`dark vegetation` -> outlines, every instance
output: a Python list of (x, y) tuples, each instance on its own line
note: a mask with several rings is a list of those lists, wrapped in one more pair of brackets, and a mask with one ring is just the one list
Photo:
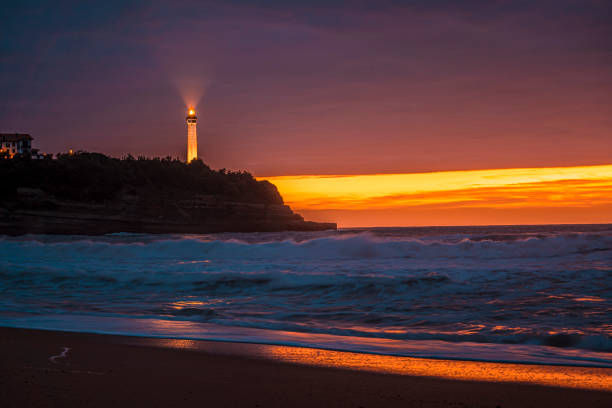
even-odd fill
[(172, 158), (149, 158), (128, 156), (122, 159), (112, 158), (99, 153), (78, 152), (74, 154), (58, 154), (57, 159), (32, 160), (27, 157), (16, 157), (12, 159), (0, 159), (0, 173), (3, 183), (0, 193), (0, 201), (16, 197), (19, 188), (39, 189), (57, 198), (85, 202), (101, 202), (114, 200), (121, 194), (130, 194), (142, 199), (163, 197), (167, 200), (187, 199), (198, 196), (209, 195), (230, 201), (271, 204), (283, 204), (282, 199), (275, 186), (267, 181), (257, 181), (247, 172), (234, 172), (223, 169), (214, 171), (198, 159), (188, 164)]

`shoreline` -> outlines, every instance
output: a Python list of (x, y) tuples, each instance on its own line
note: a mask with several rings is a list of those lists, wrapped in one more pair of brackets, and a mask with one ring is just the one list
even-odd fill
[[(155, 347), (172, 348), (163, 341), (179, 342), (177, 341), (191, 342), (194, 352), (202, 349), (193, 345), (200, 343), (229, 344), (241, 345), (246, 349), (239, 352), (239, 354), (250, 355), (260, 355), (260, 351), (251, 349), (251, 347), (276, 347), (317, 350), (320, 352), (343, 353), (403, 359), (410, 359), (438, 361), (530, 366), (607, 369), (612, 370), (612, 365), (589, 357), (583, 359), (569, 360), (561, 362), (493, 359), (462, 356), (463, 357), (448, 356), (397, 354), (390, 351), (343, 348), (318, 344), (313, 344), (294, 342), (290, 340), (278, 341), (272, 339), (254, 338), (250, 339), (235, 337), (218, 337), (211, 335), (213, 337), (202, 337), (162, 334), (152, 334), (108, 331), (104, 330), (64, 328), (55, 327), (47, 328), (36, 325), (13, 325), (0, 322), (0, 329), (10, 329), (79, 334), (86, 334), (115, 337), (119, 339), (132, 339), (136, 342), (156, 342)], [(363, 338), (329, 334), (311, 333), (253, 328), (246, 328), (249, 332), (254, 333), (261, 331), (279, 332), (300, 336), (334, 337), (343, 338), (356, 338), (368, 340), (382, 340), (388, 342), (402, 341), (401, 340), (378, 338)], [(450, 342), (443, 340), (407, 340), (413, 343), (420, 342), (420, 348), (429, 346), (430, 342), (454, 344), (468, 344), (485, 345), (489, 343), (459, 342)], [(593, 351), (586, 349), (572, 349), (588, 353)], [(218, 352), (223, 352), (223, 347), (219, 346)], [(552, 347), (537, 345), (535, 347)], [(501, 344), (492, 344), (496, 346)]]
[(16, 318), (7, 320), (0, 319), (0, 327), (11, 327), (25, 329), (83, 333), (140, 338), (169, 339), (191, 341), (218, 342), (305, 348), (337, 352), (342, 352), (404, 358), (412, 358), (439, 361), (459, 361), (480, 363), (507, 364), (546, 366), (612, 368), (612, 353), (582, 348), (555, 347), (541, 344), (523, 344), (485, 343), (467, 340), (461, 341), (451, 341), (439, 339), (400, 339), (303, 332), (288, 330), (276, 330), (251, 327), (229, 326), (185, 320), (178, 321), (152, 318), (95, 317), (78, 315), (37, 315), (34, 321)]
[[(409, 358), (284, 346), (197, 340), (183, 340), (9, 328), (0, 327), (3, 365), (0, 369), (0, 398), (17, 406), (40, 405), (40, 401), (55, 401), (62, 405), (101, 406), (120, 403), (143, 405), (152, 402), (165, 401), (172, 405), (184, 400), (191, 402), (206, 401), (213, 406), (254, 406), (258, 400), (261, 406), (310, 406), (315, 403), (332, 406), (404, 406), (412, 404), (426, 406), (522, 406), (609, 406), (612, 402), (612, 369), (565, 366), (552, 366)], [(86, 398), (102, 388), (104, 397)], [(70, 388), (69, 394), (58, 391)]]

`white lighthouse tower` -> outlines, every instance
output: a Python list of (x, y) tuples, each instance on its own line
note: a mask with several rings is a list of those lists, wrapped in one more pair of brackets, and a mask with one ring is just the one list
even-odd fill
[(186, 118), (187, 126), (187, 164), (198, 157), (197, 146), (197, 133), (196, 129), (197, 125), (197, 117), (193, 108), (188, 109), (188, 114)]

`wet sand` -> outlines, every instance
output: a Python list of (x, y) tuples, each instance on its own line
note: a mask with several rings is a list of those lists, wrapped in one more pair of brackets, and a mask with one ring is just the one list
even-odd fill
[[(186, 406), (195, 404), (208, 407), (246, 406), (251, 407), (327, 407), (498, 407), (612, 407), (612, 392), (599, 390), (611, 388), (612, 369), (510, 365), (385, 357), (288, 347), (182, 340), (147, 339), (118, 336), (0, 328), (0, 407), (46, 406), (113, 407), (130, 406)], [(514, 372), (527, 373), (518, 380), (531, 383), (502, 382)], [(558, 386), (544, 386), (537, 378), (546, 378)], [(465, 378), (492, 378), (492, 381), (470, 381)], [(469, 376), (469, 372), (486, 373), (485, 377)]]

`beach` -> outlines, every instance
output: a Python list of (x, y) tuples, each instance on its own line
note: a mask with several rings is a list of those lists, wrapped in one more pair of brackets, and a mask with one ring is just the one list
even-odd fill
[(208, 406), (487, 407), (583, 407), (612, 406), (612, 340), (609, 329), (609, 281), (612, 232), (610, 225), (392, 228), (314, 232), (185, 235), (121, 234), (102, 236), (70, 236), (36, 235), (0, 238), (0, 342), (0, 406)]
[[(274, 355), (253, 351), (260, 347), (273, 347), (234, 343), (190, 341), (6, 328), (0, 328), (1, 355), (0, 376), (0, 399), (6, 407), (39, 406), (184, 406), (195, 404), (217, 407), (248, 406), (254, 407), (285, 406), (309, 407), (314, 406), (386, 407), (401, 406), (432, 407), (569, 407), (576, 406), (603, 407), (612, 405), (612, 392), (553, 386), (545, 386), (523, 383), (454, 380), (416, 375), (389, 374), (372, 370), (320, 366), (314, 357), (310, 364), (284, 361)], [(589, 376), (600, 380), (609, 387), (612, 369), (589, 367)], [(549, 372), (561, 373), (581, 368), (558, 366)], [(455, 361), (446, 361), (450, 371), (462, 369)], [(526, 369), (537, 373), (540, 365), (524, 365)]]

